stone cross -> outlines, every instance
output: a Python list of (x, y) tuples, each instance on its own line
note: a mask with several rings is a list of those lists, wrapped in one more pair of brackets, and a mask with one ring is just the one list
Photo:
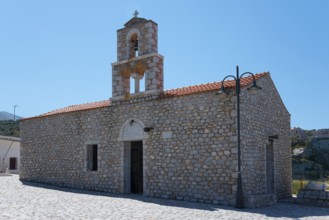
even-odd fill
[(134, 17), (138, 18), (137, 17), (139, 13), (136, 9), (133, 15), (134, 15)]

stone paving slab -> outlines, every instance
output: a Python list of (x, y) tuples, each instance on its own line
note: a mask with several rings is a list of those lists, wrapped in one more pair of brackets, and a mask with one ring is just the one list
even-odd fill
[(141, 195), (128, 195), (103, 193), (78, 190), (56, 187), (40, 184), (19, 181), (17, 174), (10, 176), (0, 176), (0, 219), (87, 219), (141, 219), (145, 220), (176, 219), (255, 219), (329, 219), (329, 208), (324, 208), (298, 205), (287, 203), (279, 203), (273, 206), (253, 209), (247, 209), (239, 210), (232, 207), (214, 205), (152, 198), (145, 197)]

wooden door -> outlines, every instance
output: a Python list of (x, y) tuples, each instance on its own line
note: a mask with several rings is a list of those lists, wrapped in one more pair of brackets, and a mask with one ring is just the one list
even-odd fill
[(143, 158), (142, 141), (133, 141), (135, 142), (131, 142), (131, 193), (135, 193), (142, 194), (143, 192)]
[(272, 194), (274, 191), (274, 162), (273, 145), (273, 141), (271, 141), (266, 147), (266, 176), (267, 188), (267, 192), (268, 194)]

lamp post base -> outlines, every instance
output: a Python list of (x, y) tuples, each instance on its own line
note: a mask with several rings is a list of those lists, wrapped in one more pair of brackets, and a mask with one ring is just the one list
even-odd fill
[(235, 207), (241, 209), (245, 208), (244, 207), (244, 200), (243, 195), (242, 182), (241, 173), (239, 172), (238, 176), (238, 180), (237, 191), (236, 202)]

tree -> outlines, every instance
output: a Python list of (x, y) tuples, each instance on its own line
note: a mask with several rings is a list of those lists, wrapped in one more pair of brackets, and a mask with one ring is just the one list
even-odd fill
[(3, 120), (5, 121), (0, 121), (0, 135), (7, 136), (11, 136), (18, 137), (20, 136), (20, 132), (19, 121), (7, 120)]

